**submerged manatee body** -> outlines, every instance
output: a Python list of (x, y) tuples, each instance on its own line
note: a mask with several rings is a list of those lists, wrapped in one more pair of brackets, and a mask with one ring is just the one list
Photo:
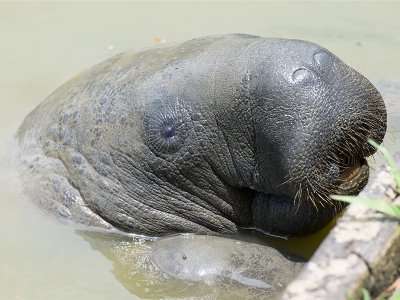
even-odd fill
[(367, 183), (368, 167), (365, 158), (375, 151), (367, 142), (369, 138), (381, 143), (386, 129), (386, 111), (381, 95), (370, 82), (327, 50), (310, 42), (241, 35), (227, 35), (196, 39), (176, 45), (151, 48), (142, 52), (120, 54), (88, 70), (57, 89), (26, 118), (18, 133), (22, 159), (27, 167), (24, 176), (28, 191), (41, 206), (53, 212), (62, 219), (89, 225), (154, 236), (178, 232), (235, 233), (239, 227), (254, 228), (273, 234), (286, 235), (306, 234), (323, 226), (340, 211), (340, 204), (329, 201), (329, 194), (357, 194)]
[(190, 234), (179, 234), (158, 238), (152, 241), (144, 241), (136, 236), (112, 232), (97, 232), (93, 230), (77, 230), (78, 234), (88, 241), (93, 249), (99, 251), (112, 262), (112, 272), (121, 283), (134, 294), (144, 299), (275, 299), (289, 283), (301, 270), (304, 265), (302, 261), (293, 257), (284, 256), (275, 249), (261, 245), (226, 238), (218, 236)]

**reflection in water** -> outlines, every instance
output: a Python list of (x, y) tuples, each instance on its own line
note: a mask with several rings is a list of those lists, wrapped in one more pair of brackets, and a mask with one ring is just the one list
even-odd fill
[(304, 263), (293, 257), (285, 256), (274, 249), (268, 247), (215, 236), (198, 236), (190, 234), (172, 236), (155, 240), (147, 240), (143, 238), (131, 235), (122, 235), (117, 233), (88, 231), (78, 230), (77, 233), (90, 243), (93, 249), (98, 250), (113, 263), (113, 274), (131, 293), (143, 298), (158, 299), (165, 297), (197, 297), (201, 299), (225, 298), (238, 297), (242, 298), (261, 297), (265, 299), (275, 299), (287, 284), (297, 275)]

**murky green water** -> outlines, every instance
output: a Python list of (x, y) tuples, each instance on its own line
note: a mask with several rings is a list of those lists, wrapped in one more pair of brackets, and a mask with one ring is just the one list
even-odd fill
[[(54, 89), (84, 68), (122, 51), (139, 49), (153, 45), (156, 39), (164, 39), (168, 42), (176, 42), (203, 35), (239, 32), (270, 36), (305, 39), (316, 42), (328, 48), (357, 70), (373, 79), (400, 79), (400, 23), (399, 19), (400, 3), (371, 2), (337, 3), (324, 2), (316, 3), (289, 2), (285, 3), (263, 2), (164, 2), (110, 3), (105, 2), (71, 3), (0, 3), (0, 140), (1, 170), (0, 197), (0, 299), (135, 299), (137, 295), (145, 295), (139, 286), (131, 286), (124, 278), (124, 272), (116, 268), (103, 254), (91, 248), (90, 244), (68, 227), (58, 224), (32, 207), (23, 196), (10, 154), (15, 149), (12, 144), (12, 137), (24, 116)], [(389, 96), (388, 105), (391, 115), (390, 133), (385, 141), (388, 147), (394, 150), (399, 142), (400, 104)], [(299, 254), (306, 255), (311, 253), (321, 234), (290, 245)]]

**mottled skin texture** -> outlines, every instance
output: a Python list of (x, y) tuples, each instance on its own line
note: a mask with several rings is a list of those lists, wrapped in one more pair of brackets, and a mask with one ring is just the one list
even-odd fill
[(324, 48), (305, 41), (264, 38), (242, 35), (228, 35), (196, 39), (181, 44), (151, 48), (142, 52), (121, 54), (95, 66), (57, 89), (26, 118), (18, 133), (23, 160), (28, 168), (24, 175), (28, 190), (39, 204), (64, 219), (90, 225), (149, 235), (163, 235), (175, 232), (228, 233), (236, 232), (239, 227), (256, 228), (273, 234), (296, 235), (308, 233), (325, 225), (340, 209), (340, 204), (330, 204), (328, 194), (356, 194), (365, 186), (368, 176), (368, 167), (364, 158), (375, 151), (365, 142), (369, 137), (381, 143), (386, 129), (386, 110), (380, 94), (369, 81)]

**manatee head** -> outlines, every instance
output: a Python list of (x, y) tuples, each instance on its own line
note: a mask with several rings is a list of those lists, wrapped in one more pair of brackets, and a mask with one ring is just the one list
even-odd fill
[(139, 52), (123, 53), (97, 65), (73, 79), (55, 91), (26, 118), (18, 133), (20, 143), (24, 150), (30, 187), (38, 203), (63, 218), (81, 223), (149, 235), (166, 235), (174, 232), (221, 233), (237, 232), (238, 227), (255, 228), (272, 234), (289, 235), (305, 234), (323, 226), (339, 212), (341, 205), (330, 201), (330, 194), (356, 194), (365, 186), (368, 176), (368, 166), (365, 158), (375, 152), (366, 140), (382, 141), (386, 128), (386, 112), (382, 97), (370, 82), (327, 50), (310, 42), (241, 35), (225, 35), (195, 39), (179, 44), (152, 48)]

